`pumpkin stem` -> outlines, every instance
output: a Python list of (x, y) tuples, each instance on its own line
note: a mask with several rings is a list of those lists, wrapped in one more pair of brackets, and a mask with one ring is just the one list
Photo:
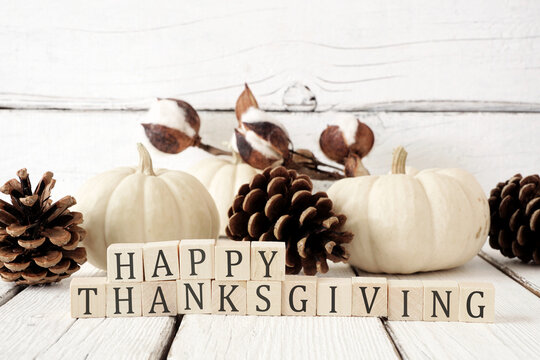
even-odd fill
[(139, 168), (138, 170), (146, 175), (154, 176), (156, 175), (153, 170), (152, 161), (152, 160), (149, 153), (145, 147), (141, 143), (137, 143), (137, 146), (139, 154), (140, 159), (139, 162)]
[(405, 174), (405, 167), (407, 155), (407, 153), (403, 147), (399, 145), (399, 147), (395, 149), (393, 153), (392, 168), (391, 170), (392, 174)]

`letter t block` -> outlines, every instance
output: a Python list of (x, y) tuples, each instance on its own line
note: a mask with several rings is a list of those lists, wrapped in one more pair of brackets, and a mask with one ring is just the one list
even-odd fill
[(143, 264), (143, 243), (116, 243), (110, 245), (107, 249), (107, 277), (109, 283), (141, 282), (144, 281)]
[(71, 316), (75, 318), (106, 317), (106, 277), (90, 277), (86, 278), (80, 277), (76, 277), (71, 280), (70, 288), (71, 298)]

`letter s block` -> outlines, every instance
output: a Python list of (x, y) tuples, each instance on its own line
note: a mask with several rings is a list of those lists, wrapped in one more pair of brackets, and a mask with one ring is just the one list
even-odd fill
[(215, 248), (215, 280), (233, 280), (237, 281), (244, 280), (250, 280), (250, 251), (251, 246), (249, 241), (217, 240)]
[(76, 277), (71, 280), (70, 288), (71, 312), (71, 316), (75, 318), (106, 317), (106, 277), (90, 277), (86, 278), (82, 277)]
[(293, 316), (315, 316), (317, 307), (317, 277), (313, 276), (297, 275), (285, 275), (285, 278), (282, 284), (282, 295), (281, 299), (282, 303), (281, 307), (282, 315)]
[(459, 321), (464, 322), (479, 322), (483, 323), (494, 322), (494, 315), (495, 289), (492, 283), (466, 282), (460, 282), (459, 285), (460, 290), (459, 313)]
[(143, 243), (116, 243), (110, 245), (107, 249), (107, 277), (109, 282), (123, 283), (128, 282), (140, 282), (144, 281), (143, 264)]
[(186, 239), (180, 241), (180, 279), (203, 279), (208, 280), (214, 278), (214, 255), (215, 239)]
[(282, 283), (279, 281), (247, 281), (247, 315), (260, 315), (277, 316), (281, 315), (281, 289)]

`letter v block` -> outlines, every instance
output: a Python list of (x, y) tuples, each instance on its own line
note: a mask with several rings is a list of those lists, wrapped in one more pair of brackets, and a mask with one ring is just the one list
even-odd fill
[(161, 281), (157, 282), (146, 282), (142, 283), (142, 312), (143, 316), (176, 316), (177, 312), (177, 301), (176, 297), (177, 293), (176, 285), (176, 281)]
[(352, 277), (352, 316), (362, 316), (387, 317), (387, 282), (386, 278), (378, 277)]
[(423, 316), (423, 283), (419, 280), (387, 280), (388, 292), (388, 320), (422, 320)]
[(107, 277), (109, 282), (140, 282), (144, 281), (143, 264), (143, 243), (117, 243), (115, 244), (111, 244), (107, 249)]
[(71, 302), (71, 316), (75, 318), (106, 317), (106, 277), (90, 277), (86, 278), (82, 277), (76, 277), (71, 280), (70, 286)]
[(468, 282), (460, 282), (459, 285), (460, 290), (459, 313), (459, 321), (464, 322), (494, 322), (495, 313), (494, 315), (495, 287), (490, 283)]
[(190, 279), (186, 280), (182, 279), (183, 280), (177, 280), (177, 290), (178, 312), (180, 314), (193, 314), (212, 313), (211, 283), (211, 280), (207, 279)]
[(250, 280), (250, 241), (218, 240), (215, 247), (215, 280), (233, 280), (237, 281), (244, 280)]
[(179, 241), (164, 241), (160, 242), (153, 242), (144, 244), (143, 249), (143, 257), (145, 281), (154, 281), (175, 280), (179, 278), (179, 262), (178, 247)]
[(319, 278), (317, 285), (317, 315), (322, 316), (351, 316), (352, 300), (352, 285), (351, 278)]
[(285, 246), (285, 242), (267, 242), (253, 241), (251, 244), (251, 280), (277, 281), (281, 281), (284, 279), (285, 271), (285, 255), (286, 251)]
[(188, 239), (180, 241), (180, 279), (214, 279), (214, 255), (215, 239)]
[(317, 277), (313, 276), (297, 275), (285, 275), (285, 278), (282, 284), (282, 295), (281, 299), (282, 303), (282, 315), (293, 316), (315, 316), (317, 307)]
[(107, 317), (129, 317), (142, 316), (142, 304), (141, 283), (126, 283), (122, 284), (118, 283), (108, 283), (106, 287), (107, 299)]
[(423, 281), (424, 291), (424, 300), (423, 321), (458, 321), (459, 309), (459, 289), (457, 281), (438, 281), (434, 280), (432, 281)]
[(212, 314), (221, 314), (244, 315), (246, 314), (246, 293), (247, 281), (220, 281), (216, 280), (212, 282)]

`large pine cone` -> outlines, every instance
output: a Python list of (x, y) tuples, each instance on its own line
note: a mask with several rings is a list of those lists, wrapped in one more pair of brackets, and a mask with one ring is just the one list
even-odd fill
[(55, 282), (67, 277), (80, 269), (79, 264), (86, 262), (86, 252), (84, 248), (78, 246), (80, 241), (85, 237), (86, 233), (79, 225), (83, 221), (81, 213), (67, 210), (76, 203), (74, 197), (66, 196), (53, 204), (49, 194), (55, 183), (52, 172), (45, 173), (33, 193), (26, 169), (22, 169), (17, 172), (19, 179), (12, 179), (0, 188), (1, 192), (10, 196), (12, 205), (0, 199), (0, 275), (4, 280), (29, 285)]
[(521, 174), (517, 174), (506, 182), (500, 183), (491, 191), (489, 201), (491, 217), (491, 225), (489, 235), (489, 242), (491, 247), (499, 250), (504, 255), (511, 258), (517, 257), (525, 263), (533, 260), (535, 264), (540, 264), (540, 178), (537, 174), (522, 178)]
[(349, 255), (342, 245), (351, 241), (354, 236), (349, 232), (339, 231), (346, 220), (345, 216), (336, 214), (332, 211), (333, 203), (323, 191), (312, 194), (312, 183), (308, 175), (299, 175), (293, 170), (288, 170), (284, 167), (266, 168), (263, 173), (255, 175), (249, 184), (242, 185), (229, 210), (229, 224), (225, 230), (229, 239), (248, 241), (286, 241), (286, 274), (297, 274), (303, 268), (305, 274), (314, 275), (317, 271), (324, 273), (328, 271), (327, 259), (336, 262), (347, 262)]

